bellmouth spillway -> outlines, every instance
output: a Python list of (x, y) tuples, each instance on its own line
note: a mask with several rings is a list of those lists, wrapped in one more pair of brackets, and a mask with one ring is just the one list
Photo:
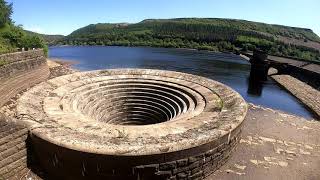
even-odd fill
[(40, 84), (27, 91), (18, 101), (17, 109), (23, 120), (29, 127), (35, 152), (42, 166), (54, 177), (85, 178), (103, 177), (133, 179), (167, 178), (184, 172), (189, 177), (205, 177), (214, 171), (226, 161), (239, 139), (242, 123), (247, 112), (247, 104), (239, 94), (230, 88), (218, 82), (198, 76), (171, 71), (143, 69), (115, 69), (84, 72), (80, 72), (56, 78)]

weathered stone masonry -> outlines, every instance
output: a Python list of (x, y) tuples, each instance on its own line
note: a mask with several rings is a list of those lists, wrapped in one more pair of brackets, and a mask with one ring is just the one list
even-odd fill
[(6, 62), (7, 64), (0, 66), (0, 107), (4, 105), (7, 101), (21, 91), (30, 87), (35, 84), (43, 81), (47, 79), (49, 75), (49, 71), (44, 54), (43, 50), (32, 50), (34, 51), (29, 51), (0, 55), (0, 59)]
[[(42, 50), (34, 50), (32, 51), (20, 52), (0, 55), (0, 60), (7, 63), (4, 65), (0, 66), (0, 107), (6, 104), (6, 102), (20, 92), (34, 85), (47, 79), (49, 72), (46, 62), (46, 58)], [(19, 179), (29, 171), (27, 164), (27, 149), (26, 142), (28, 135), (28, 129), (14, 118), (0, 114), (0, 179)]]
[(217, 147), (206, 152), (198, 155), (183, 159), (180, 159), (175, 161), (158, 164), (154, 164), (143, 166), (138, 166), (133, 168), (133, 174), (142, 179), (148, 179), (148, 175), (156, 174), (160, 179), (192, 179), (190, 180), (197, 179), (202, 179), (208, 176), (216, 170), (226, 162), (234, 149), (240, 138), (240, 132), (235, 135), (228, 143), (228, 141), (222, 144)]
[(18, 114), (28, 114), (22, 120), (31, 130), (31, 138), (35, 157), (50, 177), (62, 179), (203, 179), (219, 167), (226, 161), (240, 137), (241, 128), (248, 106), (238, 93), (218, 82), (201, 77), (183, 73), (168, 71), (141, 69), (118, 69), (87, 72), (80, 72), (50, 80), (32, 88), (19, 99), (17, 108)]
[(25, 173), (29, 170), (27, 167), (27, 153), (26, 142), (28, 135), (28, 130), (25, 126), (17, 124), (11, 119), (7, 117), (0, 115), (0, 179), (7, 179), (14, 178), (19, 179), (21, 174)]
[[(78, 73), (60, 77), (44, 82), (28, 91), (18, 100), (17, 119), (0, 115), (0, 179), (19, 179), (28, 173), (33, 162), (39, 163), (46, 176), (51, 178), (70, 179), (154, 179), (202, 179), (209, 175), (222, 165), (227, 160), (240, 138), (241, 127), (247, 110), (246, 104), (239, 94), (220, 83), (204, 78), (187, 74), (169, 71), (134, 69), (120, 69)], [(0, 56), (0, 60), (4, 60), (8, 63), (0, 68), (0, 105), (4, 104), (19, 92), (47, 79), (49, 73), (45, 58), (41, 50), (9, 54)]]
[[(179, 179), (204, 179), (225, 163), (231, 155), (231, 154), (235, 149), (240, 139), (240, 129), (228, 142), (227, 139), (220, 139), (226, 141), (217, 147), (205, 152), (189, 157), (186, 153), (186, 158), (166, 162), (166, 160), (158, 157), (157, 155), (143, 156), (134, 159), (136, 164), (145, 164), (143, 165), (135, 166), (133, 165), (128, 167), (132, 160), (130, 157), (122, 156), (104, 156), (82, 152), (64, 148), (42, 140), (37, 137), (33, 137), (33, 143), (42, 148), (37, 150), (38, 153), (43, 153), (47, 156), (46, 160), (51, 166), (52, 170), (60, 169), (60, 174), (65, 169), (65, 173), (62, 178), (61, 175), (53, 178), (74, 179), (74, 172), (78, 173), (77, 179), (133, 179), (146, 180), (153, 179), (157, 180), (172, 179), (172, 180)], [(150, 159), (157, 159), (158, 163), (149, 165)], [(107, 168), (103, 161), (103, 159), (108, 161)], [(49, 148), (51, 152), (42, 152)], [(65, 161), (73, 163), (67, 164)], [(95, 164), (95, 167), (90, 165)]]

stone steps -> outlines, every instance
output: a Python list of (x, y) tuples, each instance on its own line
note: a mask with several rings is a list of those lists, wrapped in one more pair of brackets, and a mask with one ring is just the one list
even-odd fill
[(173, 119), (180, 118), (196, 108), (196, 101), (193, 96), (197, 97), (197, 93), (192, 90), (174, 83), (169, 83), (165, 81), (147, 79), (141, 80), (133, 78), (124, 78), (122, 79), (111, 79), (106, 82), (98, 78), (93, 84), (85, 84), (79, 83), (74, 85), (76, 88), (72, 90), (71, 94), (63, 102), (60, 107), (67, 111), (72, 111), (72, 110), (84, 112), (89, 117), (106, 123), (115, 124), (126, 124), (130, 121), (135, 124), (142, 124), (139, 122), (143, 122), (146, 124), (150, 124), (167, 121)]
[(21, 151), (15, 155), (15, 159), (11, 160), (10, 163), (11, 164), (8, 164), (4, 167), (0, 169), (1, 174), (0, 176), (1, 176), (6, 179), (11, 177), (12, 176), (13, 176), (23, 169), (26, 168), (27, 160), (26, 154), (27, 154), (26, 150), (22, 151)]
[(15, 123), (7, 117), (0, 116), (0, 128), (1, 132), (0, 135), (0, 179), (7, 179), (16, 174), (22, 170), (27, 167), (27, 156), (26, 141), (28, 134), (28, 130), (24, 127)]
[(29, 173), (32, 174), (30, 170), (27, 166), (27, 151), (26, 140), (28, 136), (28, 129), (20, 124), (16, 123), (16, 119), (14, 119), (15, 111), (17, 94), (45, 80), (49, 77), (50, 73), (49, 69), (46, 63), (46, 59), (44, 56), (43, 50), (37, 50), (12, 53), (0, 55), (0, 59), (5, 60), (10, 63), (0, 67), (0, 107), (2, 107), (0, 110), (0, 180), (5, 179), (20, 179)]
[(0, 106), (4, 105), (7, 101), (23, 90), (28, 88), (33, 85), (43, 81), (47, 79), (49, 75), (49, 71), (47, 66), (43, 65), (36, 69), (30, 70), (26, 72), (22, 73), (19, 74), (11, 78), (3, 79), (0, 81), (1, 85), (0, 90)]
[(10, 113), (15, 111), (15, 103), (8, 105), (10, 103), (15, 102), (18, 94), (34, 85), (47, 79), (50, 73), (42, 50), (34, 50), (36, 51), (20, 52), (2, 55), (1, 54), (0, 59), (4, 59), (10, 63), (0, 68), (0, 107), (5, 106), (3, 111), (1, 108), (0, 117), (0, 180), (5, 179), (20, 179), (24, 173), (25, 174), (30, 171), (27, 166), (27, 153), (26, 140), (28, 136), (28, 129), (21, 124), (17, 124), (15, 119), (13, 117), (15, 113)]
[(25, 179), (38, 180), (42, 180), (42, 178), (37, 175), (32, 171), (28, 168), (27, 168), (23, 167), (25, 168), (21, 168), (17, 169), (14, 173), (16, 173), (7, 179), (10, 180), (18, 180)]

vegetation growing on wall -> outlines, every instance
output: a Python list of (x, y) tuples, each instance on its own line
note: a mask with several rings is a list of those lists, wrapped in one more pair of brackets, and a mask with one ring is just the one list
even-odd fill
[(4, 60), (0, 60), (0, 66), (6, 65), (7, 63), (8, 62)]

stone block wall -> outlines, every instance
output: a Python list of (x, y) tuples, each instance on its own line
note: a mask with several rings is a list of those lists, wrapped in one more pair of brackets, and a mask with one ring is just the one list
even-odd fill
[[(224, 136), (219, 140), (190, 149), (181, 151), (181, 153), (167, 154), (162, 158), (157, 154), (132, 158), (133, 157), (121, 156), (110, 156), (106, 155), (103, 157), (100, 155), (77, 151), (66, 148), (50, 143), (31, 134), (30, 138), (32, 142), (33, 151), (36, 161), (43, 166), (48, 167), (49, 174), (57, 176), (51, 178), (58, 179), (100, 179), (102, 178), (114, 180), (122, 179), (131, 180), (185, 180), (204, 179), (224, 164), (232, 154), (241, 138), (241, 127), (238, 127), (234, 132), (229, 135)], [(197, 155), (191, 155), (186, 151), (199, 152)], [(116, 167), (119, 164), (123, 164), (120, 169)], [(210, 150), (202, 151), (204, 149), (208, 149)], [(153, 160), (153, 164), (149, 162)], [(45, 150), (50, 149), (50, 152)], [(40, 157), (47, 157), (45, 159)], [(70, 162), (68, 164), (63, 162)], [(216, 148), (210, 148), (214, 146)], [(96, 164), (93, 166), (89, 165)]]
[(49, 74), (49, 70), (46, 62), (46, 58), (44, 54), (43, 50), (32, 50), (34, 51), (29, 51), (13, 53), (8, 54), (0, 55), (0, 61), (4, 61), (8, 63), (7, 64), (0, 66), (0, 107), (4, 105), (7, 101), (21, 91), (44, 80), (48, 78)]
[(188, 158), (180, 159), (175, 161), (157, 164), (145, 165), (134, 167), (133, 173), (136, 179), (157, 179), (180, 180), (188, 180), (203, 179), (208, 176), (213, 172), (223, 165), (227, 160), (236, 146), (239, 141), (240, 137), (240, 130), (228, 141), (222, 142), (219, 146), (215, 148), (200, 154), (196, 156), (186, 157)]
[[(0, 61), (5, 62), (5, 64), (0, 67), (0, 107), (4, 105), (18, 93), (30, 87), (47, 79), (49, 75), (49, 71), (43, 50), (32, 50), (34, 51), (17, 52), (8, 54), (0, 55)], [(28, 173), (27, 145), (26, 141), (28, 136), (28, 130), (24, 125), (17, 123), (16, 118), (10, 118), (0, 113), (0, 180), (9, 179), (20, 179)]]
[(38, 66), (46, 63), (46, 58), (44, 54), (43, 50), (39, 49), (39, 50), (26, 51), (6, 54), (0, 55), (0, 61), (2, 61), (6, 62), (6, 64), (2, 66), (0, 66), (0, 79), (11, 77), (20, 72), (24, 72), (27, 70), (33, 69), (38, 67)]
[(318, 90), (320, 90), (320, 75), (319, 73), (302, 68), (290, 65), (289, 66), (289, 70), (290, 70), (288, 74), (308, 84), (314, 88)]
[(18, 176), (21, 176), (28, 171), (27, 164), (27, 153), (26, 142), (28, 135), (28, 129), (22, 125), (15, 123), (13, 119), (0, 115), (0, 179), (21, 178)]

